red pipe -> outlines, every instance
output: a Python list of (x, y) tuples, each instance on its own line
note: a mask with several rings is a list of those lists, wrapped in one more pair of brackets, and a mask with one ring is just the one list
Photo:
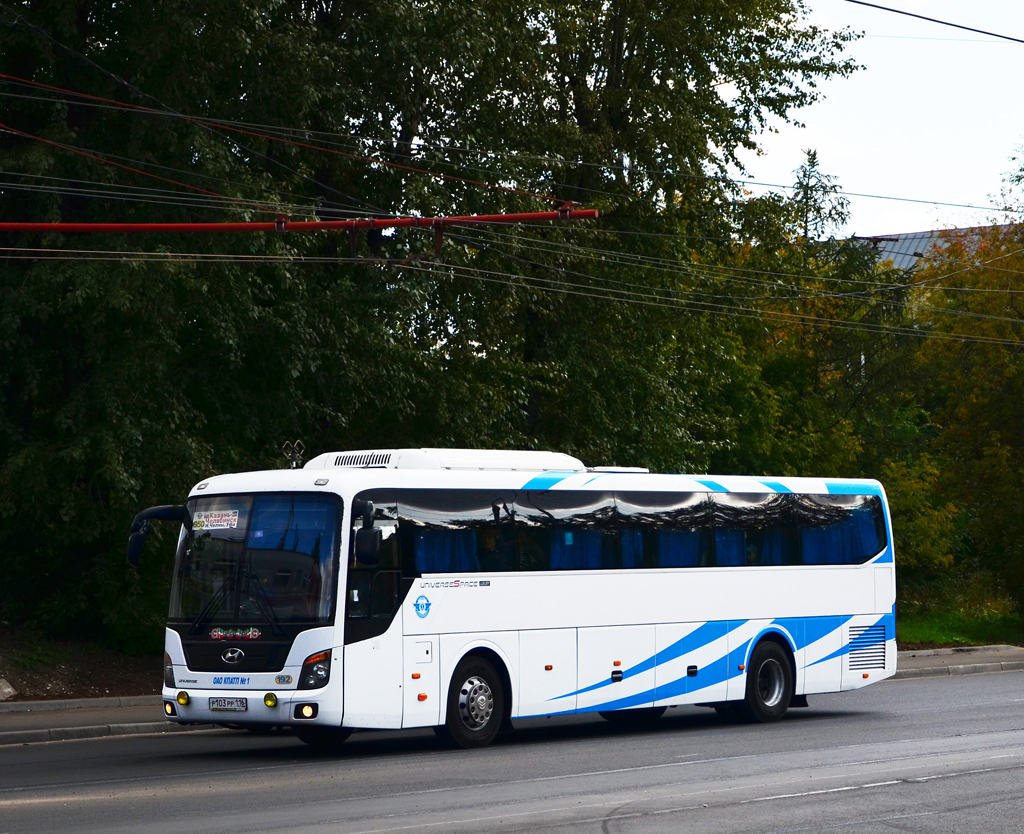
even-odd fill
[(0, 222), (0, 231), (21, 232), (134, 233), (143, 232), (267, 232), (375, 229), (418, 227), (437, 228), (459, 226), (567, 220), (595, 220), (599, 215), (598, 210), (564, 209), (556, 211), (509, 214), (456, 216), (337, 220), (333, 221), (291, 221), (286, 218), (265, 222), (183, 223), (36, 223)]

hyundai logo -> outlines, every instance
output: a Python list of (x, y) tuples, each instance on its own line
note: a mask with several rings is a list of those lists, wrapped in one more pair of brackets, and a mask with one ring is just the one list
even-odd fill
[(244, 651), (238, 648), (228, 648), (222, 653), (221, 657), (224, 662), (230, 664), (235, 664), (240, 662), (244, 657)]

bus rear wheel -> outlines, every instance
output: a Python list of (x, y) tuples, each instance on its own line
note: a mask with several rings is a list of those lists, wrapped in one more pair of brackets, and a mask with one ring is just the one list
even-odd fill
[(755, 647), (747, 670), (746, 697), (743, 706), (744, 717), (753, 722), (766, 723), (778, 721), (785, 715), (793, 695), (793, 678), (790, 664), (785, 650), (775, 642), (763, 641)]
[(447, 718), (441, 734), (448, 742), (463, 748), (478, 748), (490, 744), (497, 735), (502, 723), (505, 709), (505, 694), (502, 680), (492, 665), (482, 658), (473, 656), (464, 659), (455, 670), (449, 689), (447, 704)]

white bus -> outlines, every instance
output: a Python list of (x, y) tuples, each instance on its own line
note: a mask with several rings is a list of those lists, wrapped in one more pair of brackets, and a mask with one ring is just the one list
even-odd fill
[(199, 482), (184, 505), (149, 508), (135, 521), (128, 559), (137, 564), (142, 541), (153, 519), (181, 521), (166, 634), (163, 699), (169, 721), (224, 723), (252, 728), (287, 725), (308, 744), (330, 749), (358, 728), (432, 727), (460, 747), (484, 746), (517, 718), (595, 712), (612, 721), (651, 720), (675, 705), (703, 704), (736, 719), (766, 722), (781, 719), (789, 707), (806, 707), (808, 694), (853, 690), (895, 674), (895, 578), (891, 526), (883, 488), (877, 481), (654, 474), (638, 469), (589, 468), (563, 453), (405, 449), (328, 453), (298, 469), (222, 475)]

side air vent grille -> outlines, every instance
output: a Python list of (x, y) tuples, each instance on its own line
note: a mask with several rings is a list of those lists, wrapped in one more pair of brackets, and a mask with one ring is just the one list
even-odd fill
[(886, 642), (885, 627), (882, 623), (871, 626), (850, 628), (850, 654), (849, 669), (854, 670), (884, 669), (886, 664)]
[(391, 453), (361, 453), (359, 454), (344, 454), (338, 455), (335, 461), (335, 467), (357, 467), (380, 466), (386, 466), (390, 463), (391, 457)]

